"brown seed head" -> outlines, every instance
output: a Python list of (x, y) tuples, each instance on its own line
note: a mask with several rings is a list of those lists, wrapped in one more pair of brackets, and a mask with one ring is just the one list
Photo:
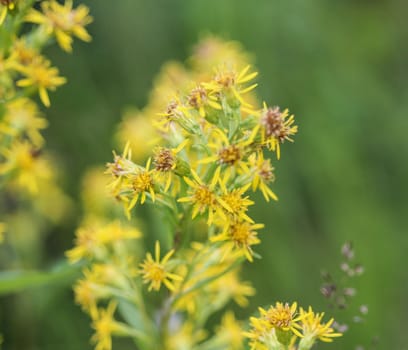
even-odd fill
[(173, 169), (175, 162), (175, 158), (173, 154), (170, 149), (159, 147), (155, 152), (154, 161), (154, 165), (156, 170), (162, 172), (167, 172)]

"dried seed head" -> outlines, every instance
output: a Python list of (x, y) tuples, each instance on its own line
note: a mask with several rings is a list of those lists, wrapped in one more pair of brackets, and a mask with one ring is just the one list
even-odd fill
[(155, 152), (154, 160), (154, 165), (156, 170), (162, 172), (167, 172), (173, 169), (173, 168), (175, 164), (175, 158), (171, 150), (170, 149), (160, 147), (160, 148), (156, 149)]
[(260, 123), (265, 129), (265, 133), (267, 138), (271, 137), (271, 136), (276, 138), (280, 141), (283, 142), (285, 138), (290, 134), (290, 127), (286, 126), (283, 114), (280, 110), (280, 107), (276, 106), (275, 107), (269, 108), (265, 111), (261, 117)]

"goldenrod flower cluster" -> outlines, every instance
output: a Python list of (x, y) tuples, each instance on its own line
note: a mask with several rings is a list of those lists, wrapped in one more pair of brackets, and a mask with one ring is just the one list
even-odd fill
[[(66, 79), (60, 75), (58, 68), (56, 68), (42, 52), (56, 40), (64, 50), (70, 51), (73, 34), (83, 40), (89, 41), (90, 37), (84, 26), (92, 21), (87, 8), (82, 5), (74, 9), (71, 1), (66, 1), (64, 5), (54, 0), (42, 2), (40, 11), (34, 9), (35, 0), (0, 0), (0, 181), (0, 187), (7, 197), (18, 203), (27, 202), (32, 208), (26, 211), (22, 208), (11, 213), (5, 200), (0, 201), (1, 220), (4, 220), (1, 231), (13, 232), (18, 231), (15, 226), (24, 227), (25, 223), (36, 221), (33, 211), (53, 222), (60, 221), (67, 213), (71, 204), (69, 199), (57, 185), (57, 168), (55, 160), (43, 150), (44, 140), (42, 133), (48, 124), (36, 100), (38, 95), (40, 103), (46, 107), (51, 106), (49, 93), (65, 83)], [(30, 228), (30, 233), (36, 231), (33, 224)]]
[(248, 332), (244, 332), (245, 337), (249, 338), (249, 343), (251, 350), (276, 350), (291, 349), (306, 350), (311, 349), (317, 339), (325, 342), (332, 342), (333, 338), (341, 336), (341, 333), (336, 333), (331, 326), (334, 320), (330, 319), (327, 323), (321, 323), (324, 313), (318, 314), (314, 313), (311, 307), (306, 311), (302, 307), (298, 313), (296, 302), (291, 305), (278, 302), (268, 309), (259, 308), (260, 317), (251, 317), (250, 322), (251, 328)]
[[(259, 232), (264, 226), (251, 218), (249, 209), (254, 203), (251, 193), (259, 191), (266, 201), (278, 200), (273, 188), (275, 162), (280, 158), (282, 143), (292, 140), (297, 131), (293, 116), (286, 109), (259, 103), (255, 94), (257, 72), (253, 68), (246, 53), (235, 43), (226, 43), (213, 36), (202, 41), (195, 49), (189, 67), (173, 62), (166, 64), (156, 81), (147, 106), (143, 110), (127, 112), (117, 136), (123, 142), (123, 152), (113, 154), (113, 161), (107, 164), (106, 173), (110, 179), (107, 187), (112, 197), (123, 206), (127, 219), (112, 213), (112, 204), (97, 207), (97, 213), (90, 209), (83, 224), (78, 230), (74, 248), (66, 253), (71, 261), (85, 260), (88, 264), (74, 288), (76, 300), (90, 316), (96, 333), (93, 339), (97, 350), (111, 350), (113, 336), (126, 336), (132, 338), (140, 349), (245, 349), (245, 336), (250, 338), (251, 348), (274, 349), (262, 340), (270, 330), (278, 330), (306, 340), (306, 334), (325, 340), (332, 338), (330, 324), (320, 325), (321, 315), (312, 316), (312, 311), (297, 313), (297, 306), (277, 303), (275, 308), (262, 311), (261, 319), (251, 318), (251, 331), (243, 332), (243, 326), (230, 311), (225, 313), (220, 325), (208, 332), (208, 319), (232, 301), (244, 308), (255, 291), (251, 284), (240, 279), (240, 267), (244, 261), (253, 262), (256, 257), (255, 246), (261, 243)], [(96, 203), (91, 193), (84, 198), (89, 203)], [(142, 237), (149, 248), (144, 252)], [(106, 218), (117, 217), (111, 224)], [(94, 173), (90, 179), (100, 179)], [(95, 188), (96, 199), (101, 194)]]

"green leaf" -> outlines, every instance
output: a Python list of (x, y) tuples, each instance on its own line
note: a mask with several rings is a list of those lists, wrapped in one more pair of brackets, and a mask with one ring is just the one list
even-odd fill
[(78, 278), (81, 267), (81, 265), (70, 265), (67, 263), (62, 263), (54, 267), (48, 271), (13, 270), (0, 272), (0, 295), (1, 295), (19, 292), (25, 289), (39, 287), (48, 284), (72, 284), (76, 278)]

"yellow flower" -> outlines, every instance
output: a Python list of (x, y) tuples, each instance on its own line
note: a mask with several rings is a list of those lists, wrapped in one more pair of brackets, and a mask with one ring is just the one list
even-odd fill
[(111, 301), (106, 309), (97, 309), (92, 316), (93, 321), (91, 326), (95, 329), (95, 333), (91, 339), (96, 345), (95, 350), (112, 350), (112, 334), (114, 334), (121, 330), (121, 325), (113, 318), (117, 304)]
[(224, 218), (223, 210), (232, 211), (229, 207), (215, 191), (215, 187), (219, 179), (220, 169), (218, 167), (209, 186), (202, 181), (194, 170), (190, 170), (195, 181), (193, 181), (187, 177), (184, 177), (185, 182), (188, 184), (191, 195), (187, 197), (178, 198), (178, 202), (189, 202), (193, 203), (193, 207), (192, 218), (195, 218), (199, 213), (202, 214), (208, 210), (208, 219), (207, 223), (210, 225), (213, 221), (215, 212)]
[(38, 109), (36, 104), (27, 98), (19, 98), (9, 102), (6, 106), (6, 111), (4, 115), (3, 120), (0, 124), (0, 132), (14, 137), (23, 136), (21, 135), (27, 136), (30, 141), (37, 147), (42, 146), (44, 140), (39, 131), (47, 127), (48, 123), (46, 119), (40, 117)]
[(273, 171), (274, 169), (271, 164), (269, 159), (265, 160), (262, 152), (258, 152), (258, 154), (254, 153), (249, 157), (249, 163), (252, 173), (252, 190), (255, 191), (259, 188), (264, 196), (265, 200), (269, 202), (270, 198), (277, 200), (279, 199), (274, 192), (269, 188), (268, 184), (274, 181), (275, 177)]
[(277, 106), (271, 108), (267, 108), (266, 104), (264, 104), (264, 110), (261, 115), (260, 120), (262, 139), (263, 143), (266, 144), (269, 149), (276, 152), (278, 160), (280, 157), (280, 144), (286, 140), (293, 142), (290, 136), (296, 134), (298, 130), (298, 126), (294, 125), (294, 115), (289, 115), (288, 108), (281, 112), (279, 107)]
[(236, 250), (243, 254), (251, 263), (253, 260), (253, 252), (251, 246), (261, 243), (259, 239), (258, 239), (256, 230), (263, 228), (265, 226), (262, 224), (252, 224), (247, 221), (241, 221), (236, 219), (232, 219), (226, 226), (221, 234), (211, 237), (211, 241), (216, 242), (226, 242), (226, 248), (224, 256), (227, 256), (231, 251)]
[(156, 241), (155, 248), (155, 255), (154, 260), (150, 253), (147, 253), (145, 260), (140, 265), (140, 269), (139, 271), (142, 275), (144, 283), (150, 283), (148, 290), (150, 291), (153, 290), (158, 291), (163, 283), (169, 290), (174, 291), (175, 287), (172, 281), (181, 281), (182, 277), (176, 274), (168, 272), (170, 268), (169, 263), (170, 258), (174, 254), (174, 250), (170, 250), (161, 260), (160, 257), (160, 245), (158, 241)]
[(249, 207), (255, 203), (251, 200), (250, 200), (248, 196), (244, 196), (245, 193), (251, 185), (251, 182), (242, 187), (237, 188), (230, 191), (227, 188), (227, 183), (229, 179), (229, 174), (226, 174), (223, 179), (219, 181), (220, 185), (222, 189), (222, 193), (221, 198), (227, 205), (231, 209), (225, 213), (231, 215), (234, 219), (243, 220), (253, 223), (253, 221), (246, 213)]
[(242, 96), (256, 88), (257, 84), (253, 84), (247, 87), (242, 85), (255, 78), (259, 74), (256, 72), (248, 73), (251, 67), (252, 66), (248, 65), (238, 73), (234, 70), (224, 67), (218, 70), (215, 76), (211, 82), (202, 85), (209, 90), (218, 93), (223, 93), (226, 99), (226, 101), (231, 107), (235, 108), (241, 106), (243, 110), (252, 112), (251, 105), (244, 100)]
[(11, 176), (11, 183), (19, 189), (27, 190), (31, 194), (37, 194), (39, 190), (39, 183), (42, 181), (50, 180), (52, 176), (50, 165), (45, 158), (40, 156), (39, 152), (27, 141), (15, 142), (7, 149), (3, 149), (0, 153), (5, 159), (3, 163), (0, 163), (0, 176)]
[(123, 226), (119, 221), (114, 221), (108, 224), (103, 221), (93, 220), (78, 228), (76, 232), (75, 247), (67, 251), (66, 254), (70, 262), (73, 263), (82, 259), (83, 258), (92, 258), (103, 254), (104, 250), (103, 246), (115, 242), (123, 240), (136, 239), (141, 237), (140, 231), (132, 227)]
[(296, 302), (291, 305), (278, 302), (274, 306), (271, 306), (267, 311), (262, 308), (259, 308), (260, 314), (260, 318), (251, 317), (250, 320), (251, 327), (250, 331), (244, 333), (245, 336), (250, 339), (251, 350), (252, 349), (262, 350), (272, 348), (280, 348), (278, 344), (285, 344), (287, 348), (293, 340), (293, 336), (302, 337), (304, 336), (298, 330), (302, 328), (298, 323), (307, 316), (302, 314), (297, 317), (297, 304)]
[(305, 315), (296, 316), (297, 312), (297, 303), (295, 302), (290, 305), (287, 303), (284, 304), (280, 302), (276, 302), (275, 306), (271, 306), (267, 311), (259, 307), (260, 312), (264, 319), (268, 322), (270, 326), (284, 331), (292, 331), (296, 336), (302, 337), (302, 334), (299, 332), (300, 326), (298, 322), (303, 319)]
[(236, 169), (240, 173), (248, 173), (249, 170), (245, 159), (250, 150), (257, 132), (258, 128), (255, 128), (248, 137), (233, 141), (230, 141), (224, 132), (217, 128), (213, 129), (211, 141), (207, 145), (211, 150), (213, 155), (204, 158), (199, 161), (200, 164), (206, 164), (216, 162), (222, 167), (228, 167), (226, 174), (230, 175)]
[(204, 118), (208, 113), (208, 109), (222, 110), (221, 105), (217, 101), (217, 97), (214, 91), (209, 91), (199, 84), (197, 87), (192, 90), (187, 99), (188, 105), (198, 111), (200, 116)]
[(223, 316), (221, 320), (221, 324), (216, 330), (216, 338), (219, 338), (218, 341), (221, 341), (225, 349), (236, 350), (243, 349), (243, 335), (241, 325), (236, 319), (234, 313), (231, 311), (227, 311)]
[(50, 102), (47, 90), (55, 90), (58, 86), (62, 85), (66, 82), (66, 78), (60, 77), (58, 69), (54, 67), (50, 67), (51, 63), (43, 57), (39, 56), (28, 65), (21, 65), (16, 69), (26, 77), (17, 81), (17, 85), (20, 87), (33, 87), (38, 89), (39, 95), (41, 100), (46, 107), (50, 107)]
[(133, 198), (130, 202), (127, 208), (128, 213), (137, 203), (139, 198), (141, 198), (140, 202), (142, 205), (145, 201), (147, 192), (149, 194), (153, 203), (155, 201), (154, 178), (154, 170), (150, 170), (151, 158), (149, 158), (146, 164), (146, 168), (139, 168), (135, 173), (131, 175), (129, 179), (133, 190)]
[(49, 34), (54, 34), (59, 45), (62, 49), (68, 52), (72, 52), (72, 35), (86, 42), (90, 41), (91, 37), (84, 27), (93, 21), (91, 16), (89, 16), (89, 8), (81, 4), (73, 10), (73, 0), (66, 0), (64, 5), (60, 4), (54, 0), (49, 1), (43, 1), (41, 4), (42, 13), (33, 9), (30, 10), (25, 19), (28, 22), (36, 23), (44, 26)]
[(321, 322), (324, 315), (324, 313), (314, 313), (310, 305), (308, 311), (307, 311), (300, 307), (300, 317), (302, 318), (301, 325), (302, 332), (304, 337), (300, 343), (305, 349), (311, 348), (316, 340), (320, 340), (324, 342), (332, 342), (333, 338), (342, 336), (342, 333), (336, 333), (331, 326), (335, 320), (332, 318), (325, 324)]

